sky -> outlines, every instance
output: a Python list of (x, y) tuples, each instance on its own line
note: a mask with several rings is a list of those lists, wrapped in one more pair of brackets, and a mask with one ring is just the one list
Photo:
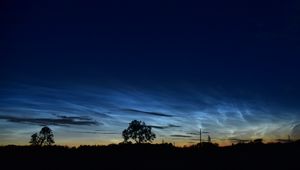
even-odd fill
[(108, 2), (86, 1), (7, 1), (0, 3), (1, 12), (0, 93), (0, 145), (14, 144), (21, 145), (28, 144), (31, 134), (39, 131), (41, 127), (47, 125), (53, 130), (56, 144), (73, 146), (118, 143), (122, 141), (121, 133), (132, 120), (141, 120), (151, 127), (157, 137), (154, 142), (159, 143), (163, 141), (184, 145), (196, 144), (199, 140), (199, 130), (204, 131), (203, 142), (209, 134), (212, 141), (224, 145), (240, 141), (262, 138), (267, 142), (274, 142), (288, 139), (289, 134), (292, 140), (300, 139), (300, 35), (300, 3), (295, 1), (223, 1), (196, 2), (188, 1), (112, 1)]

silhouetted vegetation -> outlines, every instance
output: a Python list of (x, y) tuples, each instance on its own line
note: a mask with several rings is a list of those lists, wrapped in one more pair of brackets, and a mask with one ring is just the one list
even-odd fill
[(3, 168), (8, 166), (12, 169), (30, 169), (39, 168), (44, 166), (49, 169), (252, 169), (298, 169), (298, 156), (300, 153), (300, 141), (288, 143), (274, 143), (266, 144), (253, 142), (243, 143), (225, 147), (220, 147), (211, 143), (203, 143), (200, 148), (195, 145), (188, 147), (176, 147), (169, 143), (161, 144), (138, 144), (132, 145), (123, 143), (118, 145), (114, 144), (106, 146), (82, 146), (76, 147), (54, 146), (37, 147), (35, 146), (6, 146), (0, 147), (0, 158)]
[(47, 146), (51, 145), (55, 143), (54, 140), (54, 136), (53, 131), (48, 127), (46, 126), (42, 128), (39, 133), (35, 133), (31, 136), (31, 140), (29, 142), (31, 145), (36, 146)]
[(141, 143), (152, 142), (152, 140), (154, 140), (156, 136), (152, 131), (151, 133), (151, 127), (146, 125), (145, 123), (141, 121), (134, 120), (129, 124), (128, 128), (123, 131), (122, 134), (124, 141), (124, 143), (128, 143), (129, 141), (129, 139), (133, 139), (135, 142), (136, 143)]
[[(40, 169), (40, 167), (46, 167), (46, 169), (125, 169), (252, 169), (293, 169), (297, 168), (298, 156), (300, 153), (300, 140), (286, 143), (274, 143), (264, 144), (262, 139), (256, 139), (247, 143), (240, 142), (231, 146), (221, 147), (214, 143), (211, 144), (210, 135), (207, 142), (200, 142), (194, 145), (186, 147), (176, 147), (170, 143), (154, 144), (146, 143), (151, 141), (155, 138), (155, 134), (151, 132), (151, 128), (141, 121), (134, 120), (129, 125), (122, 133), (124, 141), (119, 144), (112, 144), (105, 146), (86, 146), (72, 147), (52, 145), (54, 142), (52, 130), (48, 127), (43, 127), (39, 133), (34, 133), (31, 137), (30, 146), (18, 146), (12, 145), (0, 147), (0, 158), (2, 167), (10, 167), (10, 169)], [(130, 138), (137, 143), (131, 146)]]

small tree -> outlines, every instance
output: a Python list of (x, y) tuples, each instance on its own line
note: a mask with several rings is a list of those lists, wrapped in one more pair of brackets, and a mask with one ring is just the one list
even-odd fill
[(123, 131), (122, 134), (124, 141), (124, 143), (127, 143), (130, 138), (134, 140), (136, 144), (137, 143), (141, 143), (152, 142), (156, 137), (156, 135), (155, 134), (151, 132), (151, 127), (146, 125), (145, 123), (141, 121), (134, 120), (129, 124), (128, 128)]
[(29, 143), (34, 146), (35, 146), (39, 145), (39, 137), (37, 133), (34, 133), (31, 137), (31, 139)]
[(52, 130), (48, 127), (46, 126), (42, 128), (39, 133), (34, 133), (31, 137), (31, 139), (29, 143), (32, 145), (37, 146), (43, 146), (47, 145), (47, 146), (51, 145), (55, 143), (54, 140), (54, 136)]

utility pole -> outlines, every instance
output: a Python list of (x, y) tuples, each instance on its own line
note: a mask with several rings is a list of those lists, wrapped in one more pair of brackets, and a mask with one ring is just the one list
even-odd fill
[(200, 129), (200, 147), (202, 143), (202, 141), (201, 134), (202, 136), (201, 128)]
[[(209, 134), (210, 133), (206, 131), (202, 131), (201, 127), (200, 130), (199, 137), (200, 141), (200, 143), (199, 143), (201, 147), (202, 145), (202, 134)], [(211, 140), (210, 136), (208, 135), (208, 142), (212, 141)]]

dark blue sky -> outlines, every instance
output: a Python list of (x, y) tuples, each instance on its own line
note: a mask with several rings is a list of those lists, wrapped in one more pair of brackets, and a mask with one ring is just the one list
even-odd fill
[(7, 1), (1, 2), (1, 26), (0, 111), (0, 136), (2, 144), (15, 143), (22, 144), (27, 142), (30, 133), (39, 129), (41, 125), (47, 124), (56, 130), (58, 144), (88, 144), (117, 142), (121, 140), (121, 132), (132, 119), (140, 119), (153, 126), (158, 136), (158, 142), (162, 139), (186, 144), (196, 142), (194, 134), (200, 128), (210, 131), (213, 139), (219, 142), (229, 141), (235, 139), (251, 139), (261, 137), (271, 140), (286, 138), (288, 134), (299, 138), (300, 108), (300, 50), (299, 46), (300, 14), (300, 3), (295, 1), (246, 1), (241, 2), (215, 1), (204, 2), (178, 1), (153, 1), (131, 2), (113, 1), (109, 3), (76, 1), (63, 2), (43, 1)]

